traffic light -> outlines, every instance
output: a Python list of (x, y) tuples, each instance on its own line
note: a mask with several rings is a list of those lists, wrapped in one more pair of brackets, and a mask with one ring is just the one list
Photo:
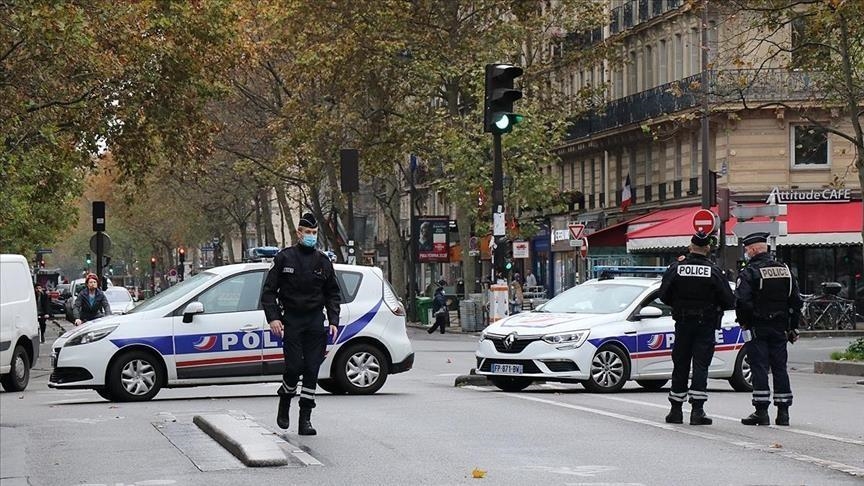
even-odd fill
[(514, 88), (514, 80), (523, 74), (522, 68), (507, 64), (487, 64), (485, 70), (484, 122), (484, 132), (500, 134), (509, 133), (514, 125), (520, 122), (523, 117), (513, 112), (513, 102), (522, 98), (522, 91)]
[(185, 261), (185, 248), (182, 247), (178, 249), (179, 261), (180, 264), (182, 265)]
[(151, 257), (150, 261), (151, 271), (154, 271), (155, 273), (156, 263), (156, 257), (154, 256), (155, 257)]
[(506, 276), (507, 272), (512, 271), (512, 248), (510, 240), (506, 237), (498, 237), (496, 240), (496, 246), (494, 250), (494, 263), (496, 274), (500, 273), (502, 276)]
[(92, 263), (91, 253), (86, 253), (85, 258), (85, 264), (89, 267)]

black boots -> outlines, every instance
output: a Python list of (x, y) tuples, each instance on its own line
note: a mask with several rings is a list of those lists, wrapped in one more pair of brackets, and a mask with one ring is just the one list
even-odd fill
[(671, 405), (670, 411), (665, 418), (666, 423), (677, 424), (683, 424), (682, 402), (674, 402), (670, 401)]
[(300, 414), (298, 431), (299, 435), (316, 435), (317, 431), (313, 427), (311, 423), (311, 409), (302, 409), (301, 407)]
[(702, 402), (693, 402), (691, 406), (690, 425), (710, 425), (713, 423), (712, 419), (707, 417), (704, 411)]
[(281, 428), (286, 430), (289, 426), (290, 422), (289, 417), (289, 413), (291, 398), (290, 396), (280, 395), (277, 416), (277, 425)]
[[(770, 425), (770, 420), (767, 409), (756, 409), (756, 411), (747, 417), (741, 419), (741, 423), (745, 425)], [(788, 423), (788, 408), (787, 410), (787, 425)], [(779, 417), (779, 411), (778, 414)]]
[(790, 426), (789, 419), (789, 415), (788, 406), (778, 406), (777, 416), (776, 417), (775, 424), (781, 426)]

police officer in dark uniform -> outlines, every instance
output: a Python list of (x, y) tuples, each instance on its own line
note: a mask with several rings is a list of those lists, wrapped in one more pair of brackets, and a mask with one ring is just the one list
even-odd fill
[(316, 249), (318, 226), (314, 216), (306, 212), (299, 221), (297, 231), (298, 243), (281, 251), (275, 257), (264, 284), (261, 301), (272, 333), (282, 337), (285, 368), (282, 384), (278, 390), (279, 400), (277, 423), (280, 428), (287, 429), (289, 425), (289, 409), (300, 375), (303, 379), (299, 402), (300, 406), (299, 435), (317, 435), (311, 423), (311, 412), (315, 405), (315, 395), (319, 368), (324, 359), (328, 329), (325, 325), (323, 309), (326, 310), (330, 334), (335, 338), (338, 329), (341, 297), (332, 262), (324, 253)]
[(735, 308), (734, 295), (723, 271), (708, 258), (710, 251), (710, 239), (706, 234), (699, 232), (692, 237), (688, 255), (670, 266), (664, 274), (660, 289), (659, 298), (673, 308), (673, 317), (675, 321), (675, 340), (672, 351), (673, 364), (672, 385), (668, 398), (671, 404), (671, 410), (665, 418), (667, 423), (683, 424), (682, 405), (688, 397), (688, 381), (692, 361), (693, 366), (692, 381), (689, 388), (689, 399), (692, 408), (690, 418), (690, 425), (710, 425), (713, 421), (704, 414), (704, 403), (707, 399), (707, 388), (708, 368), (713, 358), (715, 343), (715, 332), (720, 326), (723, 311)]
[(746, 425), (770, 425), (768, 410), (771, 399), (771, 392), (768, 382), (768, 371), (770, 367), (774, 383), (773, 402), (778, 409), (775, 424), (789, 426), (789, 416), (788, 409), (793, 399), (787, 369), (787, 342), (794, 343), (798, 338), (798, 323), (803, 302), (795, 279), (786, 265), (773, 259), (768, 252), (767, 243), (768, 233), (753, 233), (742, 239), (748, 264), (739, 274), (735, 291), (737, 298), (736, 316), (743, 332), (750, 331), (750, 339), (745, 345), (750, 366), (753, 386), (752, 403), (756, 411), (740, 421)]

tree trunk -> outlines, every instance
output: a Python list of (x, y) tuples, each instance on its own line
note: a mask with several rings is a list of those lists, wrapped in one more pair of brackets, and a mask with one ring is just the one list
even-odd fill
[(260, 202), (262, 211), (264, 238), (264, 244), (267, 246), (275, 246), (276, 243), (275, 232), (273, 224), (273, 219), (271, 190), (270, 186), (262, 189), (261, 193)]
[(480, 277), (476, 273), (476, 263), (478, 256), (469, 256), (471, 233), (471, 217), (470, 213), (457, 204), (456, 211), (456, 217), (459, 230), (459, 240), (461, 248), (463, 282), (466, 295), (475, 291), (475, 280)]
[(319, 234), (323, 234), (328, 245), (331, 248), (338, 253), (339, 245), (339, 240), (337, 236), (338, 226), (336, 221), (333, 221), (333, 225), (327, 224), (327, 219), (325, 219), (320, 201), (321, 194), (317, 187), (312, 186), (310, 191), (312, 211), (319, 223)]
[[(283, 248), (289, 246), (289, 242), (288, 238), (290, 237), (291, 243), (292, 245), (294, 241), (293, 230), (293, 224), (286, 195), (285, 194), (285, 189), (283, 184), (278, 184), (274, 189), (276, 196), (280, 214), (280, 232), (281, 238), (280, 243)], [(288, 226), (291, 228), (290, 234), (286, 237), (285, 227)]]
[[(264, 246), (263, 235), (264, 237), (264, 232), (262, 224), (262, 205), (261, 194), (260, 192), (255, 195), (254, 202), (254, 209), (255, 219), (254, 221), (256, 246)], [(244, 252), (244, 258), (245, 256), (245, 250)]]
[[(248, 225), (246, 219), (238, 224), (238, 227), (240, 231), (241, 247), (241, 261), (245, 260), (247, 253), (247, 243), (248, 233), (247, 229)], [(232, 247), (233, 252), (233, 245), (229, 245)], [(232, 260), (233, 263), (233, 257)]]

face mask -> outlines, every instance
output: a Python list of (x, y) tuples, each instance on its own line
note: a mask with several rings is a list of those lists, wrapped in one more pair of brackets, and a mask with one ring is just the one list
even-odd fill
[(745, 261), (749, 261), (751, 258), (751, 257), (749, 253), (745, 253), (744, 255), (744, 259)]
[(311, 247), (315, 247), (315, 246), (317, 242), (317, 235), (311, 235), (307, 234), (303, 236), (301, 241), (304, 246)]

